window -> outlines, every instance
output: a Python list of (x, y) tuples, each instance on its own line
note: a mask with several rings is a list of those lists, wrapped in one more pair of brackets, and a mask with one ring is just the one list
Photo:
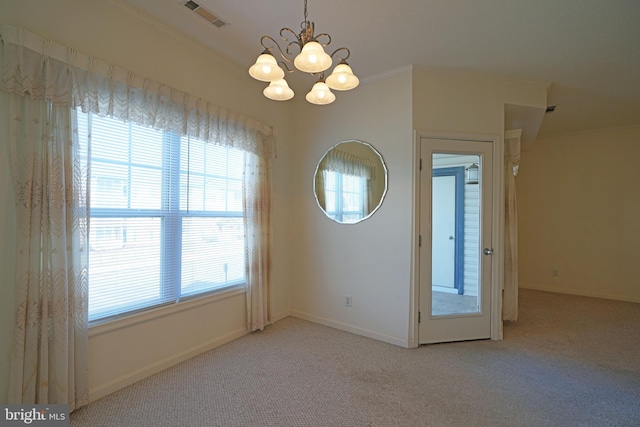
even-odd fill
[(351, 223), (356, 222), (364, 217), (366, 185), (365, 179), (358, 176), (343, 174), (339, 172), (326, 170), (324, 183), (325, 187), (325, 199), (327, 215), (340, 222)]
[(94, 321), (168, 303), (173, 303), (189, 297), (245, 285), (244, 235), (242, 199), (243, 151), (195, 140), (177, 135), (90, 114), (78, 113), (78, 126), (81, 143), (89, 144), (90, 186), (89, 320)]

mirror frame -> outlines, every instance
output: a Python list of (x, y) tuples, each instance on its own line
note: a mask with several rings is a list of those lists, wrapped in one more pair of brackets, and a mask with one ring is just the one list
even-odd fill
[[(339, 224), (350, 225), (357, 224), (371, 217), (382, 205), (388, 190), (388, 170), (383, 157), (377, 149), (370, 144), (361, 140), (351, 139), (338, 142), (327, 150), (317, 163), (313, 177), (313, 193), (317, 204), (320, 210), (324, 213), (326, 217)], [(316, 189), (317, 176), (320, 165), (330, 152), (338, 147), (348, 143), (356, 143), (368, 147), (377, 157), (381, 165), (381, 168), (384, 175), (384, 187), (376, 206), (365, 216), (354, 222), (344, 222), (331, 217), (322, 206), (318, 198), (317, 187)]]

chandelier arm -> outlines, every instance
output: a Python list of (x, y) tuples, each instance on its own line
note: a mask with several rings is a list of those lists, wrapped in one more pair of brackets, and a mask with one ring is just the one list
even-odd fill
[[(265, 35), (261, 37), (260, 42), (261, 44), (265, 49), (266, 50), (270, 52), (275, 47), (277, 47), (280, 51), (280, 48), (276, 40), (275, 41), (272, 37)], [(267, 41), (271, 42), (272, 45), (270, 46), (265, 42)]]
[[(326, 33), (322, 33), (315, 36), (314, 35), (314, 40), (321, 44), (324, 47), (328, 46), (331, 43), (332, 39), (330, 35)], [(322, 37), (326, 37), (327, 39), (326, 43), (323, 43), (318, 40), (319, 39)]]
[[(286, 50), (287, 55), (289, 55), (295, 57), (301, 50), (300, 44), (296, 41), (292, 41), (287, 45)], [(284, 58), (289, 62), (291, 62), (294, 60), (287, 57), (288, 58)], [(293, 50), (292, 48), (293, 46), (297, 47)]]
[[(332, 53), (330, 55), (331, 58), (336, 57), (342, 61), (346, 61), (350, 56), (350, 51), (347, 47), (342, 47), (337, 49)], [(340, 54), (338, 53), (341, 52)]]
[[(300, 38), (298, 34), (296, 33), (291, 29), (287, 27), (280, 29), (280, 35), (283, 41), (293, 43), (300, 43)], [(284, 35), (288, 33), (290, 36)]]
[[(288, 55), (294, 55), (298, 54), (292, 48), (293, 44), (297, 46), (297, 52), (300, 52), (304, 44), (302, 40), (300, 35), (296, 34), (294, 31), (287, 27), (280, 29), (280, 35), (283, 41), (288, 43), (285, 50)], [(293, 60), (287, 57), (286, 60), (290, 62)], [(284, 34), (289, 34), (289, 36)]]
[(287, 58), (284, 59), (288, 61), (288, 62), (281, 61), (277, 61), (278, 65), (280, 65), (286, 71), (289, 73), (292, 73), (296, 71), (296, 68), (294, 67), (289, 68), (289, 64), (293, 62)]
[[(265, 35), (266, 36), (262, 36), (261, 41), (262, 46), (273, 55), (273, 50), (276, 48), (280, 55), (280, 57), (289, 63), (293, 62), (293, 59), (289, 58), (282, 49), (276, 40), (269, 36)], [(290, 45), (297, 42), (291, 42), (287, 47), (287, 53), (290, 54), (289, 49)], [(284, 67), (290, 71), (289, 67)]]

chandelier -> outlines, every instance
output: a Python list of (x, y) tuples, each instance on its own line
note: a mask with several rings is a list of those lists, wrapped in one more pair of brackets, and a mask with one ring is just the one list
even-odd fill
[[(284, 79), (285, 71), (290, 72), (297, 70), (319, 77), (306, 97), (307, 102), (319, 105), (331, 104), (336, 99), (331, 89), (343, 91), (352, 89), (358, 86), (359, 80), (353, 73), (351, 68), (346, 61), (350, 55), (349, 49), (345, 47), (338, 48), (330, 54), (326, 53), (323, 48), (331, 43), (331, 37), (325, 33), (314, 35), (314, 23), (309, 21), (307, 16), (307, 0), (304, 0), (304, 19), (301, 23), (301, 31), (297, 34), (289, 28), (280, 29), (280, 35), (286, 45), (284, 49), (270, 36), (262, 36), (261, 41), (264, 50), (249, 70), (249, 74), (254, 78), (260, 81), (269, 82), (263, 93), (269, 99), (281, 101), (291, 99), (295, 94)], [(338, 59), (338, 63), (331, 74), (325, 79), (325, 73), (333, 64), (334, 57)], [(279, 60), (274, 54), (274, 50), (278, 54)]]

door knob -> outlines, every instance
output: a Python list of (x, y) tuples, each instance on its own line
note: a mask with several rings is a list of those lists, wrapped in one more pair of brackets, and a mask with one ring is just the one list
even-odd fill
[(454, 240), (454, 236), (449, 236), (449, 240)]
[(486, 255), (492, 255), (493, 253), (493, 248), (485, 248), (483, 252), (485, 256)]

